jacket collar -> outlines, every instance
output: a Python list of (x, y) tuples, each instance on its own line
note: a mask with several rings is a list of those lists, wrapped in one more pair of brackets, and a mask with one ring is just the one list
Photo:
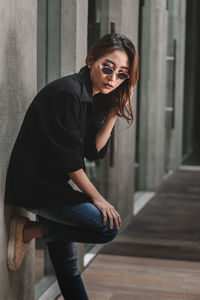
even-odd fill
[[(83, 66), (80, 70), (78, 74), (86, 89), (88, 94), (88, 99), (85, 99), (85, 101), (93, 102), (93, 87), (92, 82), (90, 76), (90, 67), (89, 69), (87, 65)], [(84, 99), (83, 100), (84, 102)]]

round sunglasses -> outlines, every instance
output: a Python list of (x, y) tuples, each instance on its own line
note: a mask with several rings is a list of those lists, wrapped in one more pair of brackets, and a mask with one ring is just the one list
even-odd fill
[[(98, 63), (101, 68), (101, 70), (104, 74), (109, 75), (113, 73), (114, 72), (112, 68), (108, 66), (102, 64), (98, 62)], [(129, 76), (128, 74), (123, 72), (120, 72), (116, 74), (117, 76), (117, 78), (121, 79), (119, 80), (124, 80), (130, 77)]]

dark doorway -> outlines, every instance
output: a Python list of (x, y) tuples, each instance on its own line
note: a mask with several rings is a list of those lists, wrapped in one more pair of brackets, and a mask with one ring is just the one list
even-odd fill
[(199, 119), (200, 113), (200, 64), (199, 56), (200, 50), (200, 17), (199, 19), (200, 2), (197, 0), (187, 1), (186, 26), (186, 35), (185, 58), (185, 74), (184, 97), (184, 104), (183, 127), (183, 164), (192, 165), (200, 165), (200, 123)]

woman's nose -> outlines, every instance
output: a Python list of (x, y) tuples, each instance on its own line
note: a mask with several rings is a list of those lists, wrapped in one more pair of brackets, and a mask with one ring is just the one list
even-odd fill
[(117, 78), (117, 73), (116, 75), (114, 71), (113, 73), (108, 75), (110, 77), (108, 77), (111, 81), (115, 81)]

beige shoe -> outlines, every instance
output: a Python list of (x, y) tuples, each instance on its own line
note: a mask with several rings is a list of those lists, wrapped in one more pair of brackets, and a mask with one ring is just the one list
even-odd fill
[(15, 217), (11, 220), (9, 238), (8, 246), (7, 255), (8, 266), (10, 270), (14, 270), (15, 271), (19, 269), (21, 265), (24, 258), (24, 256), (27, 250), (30, 245), (30, 243), (24, 243), (23, 240), (23, 230), (26, 223), (29, 219), (25, 217), (19, 216), (21, 217)]

